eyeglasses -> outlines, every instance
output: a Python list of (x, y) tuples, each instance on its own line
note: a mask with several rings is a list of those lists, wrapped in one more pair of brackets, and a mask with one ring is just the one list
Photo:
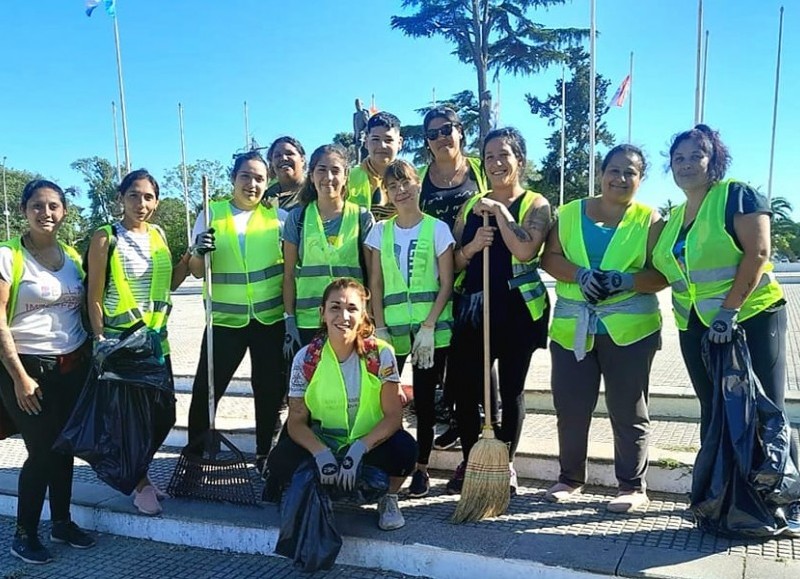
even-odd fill
[(436, 140), (440, 136), (446, 137), (451, 135), (453, 131), (454, 127), (454, 123), (447, 123), (436, 129), (429, 129), (425, 131), (425, 136), (427, 140)]

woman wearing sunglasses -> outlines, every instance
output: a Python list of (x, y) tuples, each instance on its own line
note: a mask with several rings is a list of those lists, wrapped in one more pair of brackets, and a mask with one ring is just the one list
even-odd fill
[[(470, 199), (479, 194), (485, 194), (488, 190), (486, 178), (479, 158), (465, 156), (463, 149), (465, 134), (457, 113), (449, 107), (437, 107), (432, 109), (425, 115), (423, 123), (425, 139), (425, 145), (431, 160), (429, 164), (420, 170), (421, 189), (420, 198), (420, 207), (424, 213), (445, 222), (452, 232), (459, 210)], [(434, 440), (434, 448), (441, 449), (449, 448), (455, 444), (458, 438), (458, 431), (455, 423), (451, 422), (450, 428)], [(447, 388), (444, 393), (443, 406), (452, 407), (453, 395)], [(454, 307), (457, 307), (457, 296), (454, 296)]]

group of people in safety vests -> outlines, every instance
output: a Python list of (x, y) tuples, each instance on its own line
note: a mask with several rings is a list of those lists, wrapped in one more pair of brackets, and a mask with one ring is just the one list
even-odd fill
[[(278, 501), (300, 463), (313, 456), (321, 482), (352, 490), (362, 463), (388, 473), (389, 491), (378, 504), (379, 528), (389, 530), (405, 525), (397, 495), (409, 475), (408, 497), (424, 497), (430, 490), (428, 467), (432, 447), (446, 448), (460, 438), (463, 458), (445, 487), (450, 494), (460, 493), (469, 452), (480, 436), (481, 412), (490, 413), (497, 437), (509, 445), (511, 493), (518, 487), (513, 463), (525, 416), (524, 386), (534, 351), (550, 342), (552, 390), (558, 425), (560, 476), (544, 497), (558, 503), (580, 493), (586, 481), (588, 432), (602, 376), (614, 440), (618, 494), (606, 505), (610, 512), (625, 512), (647, 505), (648, 399), (650, 367), (660, 344), (661, 315), (655, 294), (670, 285), (682, 353), (701, 406), (701, 433), (708, 430), (713, 389), (700, 356), (700, 339), (729, 342), (737, 325), (745, 328), (755, 371), (768, 397), (782, 409), (786, 386), (785, 349), (787, 316), (783, 294), (770, 265), (770, 208), (761, 194), (743, 183), (724, 178), (731, 158), (718, 133), (703, 124), (674, 136), (669, 153), (673, 178), (687, 198), (666, 220), (634, 197), (648, 167), (642, 151), (629, 143), (612, 148), (601, 163), (600, 195), (564, 204), (555, 220), (546, 197), (525, 188), (526, 142), (515, 128), (494, 129), (483, 140), (480, 159), (464, 154), (464, 130), (454, 110), (440, 106), (424, 116), (424, 134), (430, 162), (419, 170), (398, 157), (403, 141), (397, 116), (381, 111), (366, 121), (366, 158), (351, 170), (346, 151), (337, 145), (321, 145), (309, 157), (298, 140), (287, 136), (275, 140), (264, 159), (256, 150), (237, 156), (231, 171), (232, 197), (209, 204), (210, 216), (198, 215), (189, 252), (174, 261), (161, 229), (149, 223), (160, 199), (158, 183), (145, 169), (129, 173), (118, 187), (123, 219), (94, 233), (89, 250), (86, 292), (92, 340), (80, 321), (84, 274), (75, 252), (55, 238), (68, 209), (63, 190), (51, 181), (34, 181), (25, 186), (21, 206), (30, 226), (24, 235), (0, 246), (0, 392), (4, 407), (23, 435), (29, 456), (21, 472), (14, 554), (33, 563), (51, 559), (36, 533), (47, 490), (53, 519), (51, 539), (86, 549), (95, 541), (69, 519), (72, 461), (50, 450), (81, 388), (93, 350), (140, 318), (162, 335), (164, 352), (171, 293), (190, 273), (203, 278), (205, 256), (210, 254), (216, 400), (220, 400), (246, 351), (250, 350), (256, 425), (256, 466), (266, 480), (265, 498)], [(208, 349), (204, 338), (193, 386), (187, 450), (200, 452), (208, 421)], [(399, 377), (406, 362), (412, 364), (416, 439), (403, 429), (404, 392)], [(134, 504), (143, 514), (159, 514), (164, 494), (145, 476), (134, 493)], [(489, 323), (494, 399), (490, 408), (482, 408), (483, 324)], [(438, 388), (454, 419), (448, 432), (434, 440)], [(800, 507), (787, 508), (788, 533), (800, 537)], [(552, 305), (539, 273), (540, 267), (556, 279), (556, 303)], [(489, 316), (484, 318), (484, 258), (489, 268)], [(287, 398), (288, 418), (282, 427), (278, 416)]]

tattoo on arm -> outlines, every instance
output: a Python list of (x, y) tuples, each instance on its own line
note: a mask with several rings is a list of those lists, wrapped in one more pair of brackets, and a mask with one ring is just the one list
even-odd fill
[(532, 241), (532, 237), (529, 232), (524, 229), (523, 227), (516, 223), (508, 223), (509, 227), (514, 234), (520, 241), (524, 242), (528, 242)]
[(531, 231), (541, 231), (543, 236), (547, 235), (552, 225), (552, 219), (549, 205), (543, 205), (543, 206), (531, 209), (526, 215), (524, 221), (525, 228)]

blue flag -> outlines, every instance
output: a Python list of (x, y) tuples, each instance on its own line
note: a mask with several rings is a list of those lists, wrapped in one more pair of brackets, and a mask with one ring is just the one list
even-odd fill
[(86, 15), (89, 17), (98, 5), (103, 4), (106, 12), (109, 16), (114, 17), (115, 15), (115, 0), (86, 0)]

